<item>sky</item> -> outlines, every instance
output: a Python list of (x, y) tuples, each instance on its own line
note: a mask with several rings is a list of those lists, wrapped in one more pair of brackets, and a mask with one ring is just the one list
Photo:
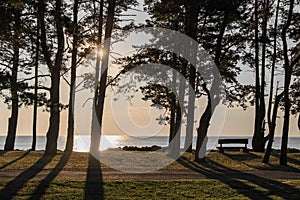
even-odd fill
[[(103, 129), (105, 135), (120, 135), (145, 136), (168, 135), (168, 125), (163, 126), (158, 124), (156, 118), (166, 113), (162, 110), (151, 107), (149, 102), (145, 102), (140, 99), (141, 95), (137, 95), (131, 102), (126, 101), (122, 95), (115, 95), (116, 89), (109, 87), (106, 96), (106, 101), (104, 115), (104, 124)], [(245, 111), (241, 108), (231, 108), (229, 109), (224, 106), (220, 106), (220, 108), (216, 111), (212, 120), (209, 132), (209, 136), (247, 136), (251, 137), (253, 135), (254, 119), (254, 108), (250, 107)], [(75, 113), (74, 112), (75, 122), (75, 130), (76, 134), (89, 134), (90, 130), (90, 118), (92, 110), (91, 101), (87, 101), (86, 105), (83, 106), (87, 99), (92, 98), (92, 93), (88, 91), (83, 91), (77, 94)], [(27, 108), (21, 108), (19, 114), (19, 121), (17, 131), (17, 135), (31, 135), (32, 131), (32, 107)], [(133, 34), (127, 40), (113, 46), (113, 51), (123, 55), (130, 55), (132, 52), (132, 43), (142, 43), (146, 40), (145, 36)], [(0, 136), (5, 136), (7, 132), (8, 120), (11, 111), (0, 101)], [(38, 135), (45, 135), (48, 129), (49, 113), (45, 112), (40, 108), (38, 114)], [(195, 123), (194, 130), (196, 130), (201, 114), (204, 110), (205, 100), (202, 99), (197, 102), (196, 106)], [(67, 110), (61, 111), (60, 135), (65, 137), (67, 130)], [(254, 83), (254, 73), (246, 69), (241, 75), (239, 79), (245, 83)], [(300, 136), (300, 133), (297, 127), (297, 120), (295, 116), (291, 116), (290, 129), (290, 136)], [(69, 91), (68, 85), (62, 80), (61, 91), (61, 101), (67, 104)], [(280, 136), (282, 131), (282, 127), (283, 117), (280, 110), (276, 131), (276, 136)], [(136, 14), (135, 21), (141, 24), (147, 17), (146, 13), (131, 11)], [(111, 75), (116, 74), (119, 68), (116, 65), (110, 72)], [(85, 67), (79, 68), (79, 74), (88, 71)], [(185, 124), (183, 121), (182, 133), (184, 136)], [(89, 67), (93, 70), (93, 65)], [(117, 96), (118, 100), (114, 101)], [(138, 8), (142, 10), (141, 6)]]

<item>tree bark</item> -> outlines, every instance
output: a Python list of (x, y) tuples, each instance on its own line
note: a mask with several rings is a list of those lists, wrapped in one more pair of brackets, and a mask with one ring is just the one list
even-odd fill
[(73, 42), (72, 51), (71, 72), (71, 76), (70, 89), (69, 100), (68, 121), (68, 126), (67, 139), (65, 151), (67, 152), (71, 152), (73, 151), (74, 139), (74, 115), (75, 95), (76, 75), (77, 59), (77, 55), (78, 49), (77, 51), (78, 41), (78, 8), (79, 0), (75, 0), (73, 6), (73, 21), (74, 25), (73, 30)]
[(98, 85), (99, 81), (100, 63), (101, 59), (102, 59), (100, 54), (102, 42), (103, 28), (103, 18), (104, 0), (100, 0), (100, 6), (98, 30), (97, 52), (97, 57), (95, 71), (95, 82), (94, 86), (95, 92), (93, 102), (92, 116), (91, 133), (91, 139), (90, 152), (92, 152), (96, 153), (99, 151), (100, 141), (100, 132), (98, 124), (99, 124), (97, 114), (97, 110), (96, 110), (98, 102), (98, 97), (99, 87)]
[(31, 150), (34, 151), (36, 150), (36, 145), (37, 127), (37, 117), (38, 99), (37, 100), (38, 92), (38, 77), (39, 59), (40, 39), (40, 30), (39, 19), (37, 19), (37, 31), (36, 52), (35, 69), (35, 81), (34, 96), (35, 100), (34, 98), (33, 116), (33, 134)]
[[(195, 66), (190, 65), (189, 72), (189, 82), (191, 91), (189, 91), (188, 104), (187, 124), (186, 131), (185, 146), (184, 146), (187, 152), (192, 152), (193, 135), (194, 129), (194, 119), (195, 95), (195, 87), (196, 71)], [(200, 5), (199, 5), (192, 3), (186, 3), (185, 5), (186, 9), (185, 30), (185, 32), (188, 36), (197, 41), (197, 35), (198, 31), (197, 30), (199, 13), (200, 11)], [(192, 55), (190, 56), (196, 60), (197, 60), (197, 55)], [(194, 53), (196, 52), (192, 52), (190, 53)]]
[(271, 77), (269, 93), (269, 99), (267, 115), (268, 120), (268, 124), (269, 130), (270, 130), (272, 126), (271, 113), (272, 107), (273, 91), (274, 87), (275, 69), (276, 65), (277, 49), (277, 32), (279, 9), (280, 4), (280, 0), (278, 0), (277, 3), (275, 19), (274, 28), (274, 36), (273, 53), (272, 63), (271, 72)]
[(262, 143), (264, 135), (263, 135), (262, 131), (263, 123), (263, 119), (261, 109), (265, 106), (260, 104), (263, 103), (264, 105), (264, 99), (261, 103), (262, 97), (261, 88), (262, 88), (260, 84), (260, 78), (259, 57), (259, 28), (258, 7), (258, 0), (255, 0), (254, 10), (255, 24), (255, 76), (255, 86), (256, 90), (255, 95), (255, 121), (254, 134), (252, 140), (252, 145), (253, 151), (258, 152), (263, 152), (264, 150), (262, 147)]
[(291, 23), (292, 19), (294, 4), (294, 0), (291, 0), (290, 3), (287, 22), (285, 24), (282, 31), (283, 50), (284, 58), (285, 75), (284, 86), (284, 120), (283, 125), (282, 140), (281, 147), (280, 164), (283, 165), (287, 165), (287, 152), (288, 136), (289, 128), (290, 112), (291, 104), (289, 96), (289, 89), (291, 80), (292, 72), (292, 66), (290, 63), (288, 56), (288, 46), (286, 37), (287, 33), (287, 31)]
[[(275, 100), (273, 108), (273, 113), (272, 118), (271, 120), (273, 92), (274, 87), (275, 69), (277, 53), (277, 32), (278, 20), (279, 10), (280, 0), (278, 0), (277, 3), (275, 19), (274, 28), (274, 35), (273, 54), (271, 72), (271, 78), (270, 85), (268, 109), (267, 113), (268, 125), (269, 132), (268, 137), (268, 142), (267, 147), (263, 160), (264, 164), (269, 162), (269, 158), (271, 154), (271, 151), (273, 143), (275, 131), (277, 115), (280, 99), (282, 98), (283, 94), (277, 95), (277, 91), (276, 93)], [(278, 86), (277, 89), (278, 91)]]
[[(211, 118), (216, 107), (219, 102), (219, 101), (218, 97), (217, 97), (209, 91), (205, 83), (202, 88), (207, 95), (208, 101), (207, 106), (205, 111), (201, 117), (197, 131), (197, 139), (196, 146), (195, 161), (197, 162), (201, 162), (205, 159), (200, 157), (199, 156), (199, 155), (201, 148), (204, 143), (205, 139), (207, 136), (208, 130), (210, 123)], [(221, 60), (220, 62), (222, 47), (222, 43), (226, 28), (228, 21), (228, 13), (224, 11), (224, 14), (222, 22), (220, 27), (220, 31), (217, 40), (215, 55), (214, 61), (215, 61), (216, 66), (220, 69), (221, 65)], [(217, 85), (217, 80), (213, 79), (212, 82), (212, 86), (211, 91), (215, 93)], [(212, 77), (215, 78), (217, 77)]]
[(200, 157), (200, 152), (201, 148), (204, 143), (205, 138), (207, 135), (208, 130), (210, 121), (212, 114), (212, 101), (210, 93), (206, 86), (206, 84), (204, 84), (203, 87), (204, 90), (207, 95), (208, 100), (207, 105), (205, 111), (201, 117), (197, 131), (197, 138), (196, 145), (195, 160), (196, 162), (200, 162), (204, 161), (204, 158)]
[(98, 102), (96, 106), (96, 112), (98, 120), (98, 122), (100, 126), (100, 131), (101, 132), (96, 135), (95, 134), (95, 138), (98, 141), (94, 141), (93, 146), (91, 143), (91, 149), (98, 151), (99, 148), (102, 131), (102, 123), (103, 119), (104, 107), (106, 88), (108, 70), (110, 49), (111, 43), (110, 45), (112, 33), (114, 21), (115, 12), (116, 0), (111, 0), (109, 1), (108, 10), (108, 16), (106, 24), (105, 35), (104, 48), (104, 53), (101, 65), (101, 75), (99, 89), (98, 98)]
[(13, 47), (13, 62), (11, 80), (11, 89), (10, 87), (11, 92), (12, 106), (11, 115), (9, 119), (8, 131), (6, 141), (4, 148), (7, 151), (15, 149), (14, 148), (18, 119), (19, 108), (18, 105), (18, 85), (17, 81), (18, 77), (19, 55), (20, 54), (19, 50), (20, 46), (19, 40), (21, 21), (21, 12), (18, 8), (13, 10), (14, 18), (14, 26)]
[(283, 96), (283, 93), (282, 93), (278, 95), (276, 94), (273, 110), (272, 121), (271, 120), (271, 125), (269, 129), (269, 138), (267, 147), (263, 160), (264, 163), (269, 163), (269, 159), (271, 154), (272, 147), (274, 139), (276, 124), (277, 114), (280, 101)]
[(45, 20), (45, 14), (46, 6), (43, 0), (39, 0), (39, 11), (41, 22), (40, 20), (41, 30), (41, 44), (45, 60), (48, 67), (50, 71), (51, 78), (50, 99), (50, 113), (49, 126), (47, 134), (46, 148), (45, 153), (47, 155), (52, 155), (56, 154), (57, 150), (57, 141), (59, 133), (60, 117), (60, 72), (63, 60), (64, 44), (64, 37), (62, 17), (62, 0), (56, 0), (55, 7), (55, 14), (54, 19), (56, 27), (57, 41), (57, 49), (54, 66), (52, 63), (50, 53), (48, 49), (47, 42)]

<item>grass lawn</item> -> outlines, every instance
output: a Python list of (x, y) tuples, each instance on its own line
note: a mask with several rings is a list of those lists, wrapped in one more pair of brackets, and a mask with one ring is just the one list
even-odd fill
[[(295, 188), (299, 189), (300, 182), (295, 180), (286, 182), (282, 181), (281, 184), (290, 185), (292, 189), (281, 192), (275, 191), (271, 189), (266, 189), (253, 184), (244, 180), (242, 186), (236, 182), (234, 182), (229, 185), (217, 180), (204, 179), (206, 180), (190, 180), (184, 181), (180, 180), (158, 181), (106, 181), (103, 183), (93, 182), (88, 184), (84, 181), (53, 180), (45, 191), (37, 190), (37, 189), (41, 181), (29, 181), (18, 193), (14, 195), (14, 199), (98, 199), (178, 199), (260, 199), (261, 197), (265, 197), (265, 199), (296, 199), (299, 197), (297, 193), (292, 193)], [(5, 186), (6, 182), (0, 181), (0, 190)], [(6, 199), (5, 194), (1, 194), (3, 199)], [(6, 198), (10, 198), (9, 194)]]
[[(247, 153), (236, 151), (228, 151), (223, 154), (216, 152), (210, 152), (207, 156), (207, 163), (200, 165), (209, 169), (214, 166), (221, 165), (229, 169), (236, 170), (255, 170), (259, 169), (278, 170), (300, 170), (300, 153), (288, 153), (288, 166), (279, 166), (279, 153), (274, 152), (270, 159), (270, 164), (266, 164), (262, 163), (263, 154), (251, 152)], [(32, 166), (32, 164), (38, 161), (43, 155), (43, 151), (30, 152), (20, 151), (12, 151), (10, 152), (6, 152), (0, 156), (0, 170), (18, 170), (27, 169)], [(72, 170), (81, 169), (88, 169), (88, 153), (83, 153), (73, 152), (68, 161), (64, 166), (64, 169)], [(121, 151), (104, 151), (102, 156), (111, 157), (118, 157), (120, 164), (126, 164), (142, 162), (144, 160), (137, 160), (138, 156), (134, 155), (123, 158)], [(147, 161), (155, 162), (159, 163), (164, 162), (169, 158), (164, 154), (155, 152), (150, 155), (142, 154), (141, 158), (146, 156)], [(43, 169), (54, 169), (64, 153), (60, 152), (55, 156), (51, 160)], [(163, 169), (185, 169), (187, 168), (178, 162), (171, 162), (172, 163)], [(194, 155), (190, 153), (184, 153), (183, 156), (197, 166), (198, 164), (193, 162)], [(102, 163), (102, 169), (106, 169), (109, 167)]]
[[(0, 179), (0, 199), (111, 199), (200, 199), (299, 199), (300, 189), (300, 180), (271, 180), (254, 176), (246, 178), (235, 177), (211, 178), (192, 180), (141, 180), (137, 181), (129, 180), (125, 181), (105, 180), (95, 178), (88, 175), (80, 180), (76, 180), (71, 178), (56, 178), (60, 170), (74, 171), (78, 170), (85, 171), (97, 171), (97, 165), (92, 166), (87, 153), (72, 153), (67, 162), (62, 162), (63, 153), (59, 152), (56, 156), (43, 158), (43, 151), (32, 152), (18, 151), (6, 152), (0, 151), (0, 172), (9, 173), (16, 169), (24, 172), (12, 180)], [(228, 151), (223, 154), (216, 152), (212, 152), (208, 154), (206, 163), (200, 164), (193, 162), (193, 154), (189, 153), (185, 153), (182, 158), (163, 169), (164, 171), (173, 170), (186, 170), (187, 166), (183, 164), (186, 160), (191, 166), (201, 168), (205, 173), (209, 173), (216, 169), (227, 170), (274, 170), (274, 173), (279, 173), (275, 170), (286, 171), (300, 172), (300, 153), (288, 153), (289, 166), (278, 166), (279, 154), (273, 153), (270, 160), (270, 164), (265, 164), (261, 163), (263, 154), (250, 152), (251, 153)], [(151, 162), (161, 162), (165, 155), (157, 153), (146, 159), (152, 159)], [(46, 169), (51, 171), (47, 177), (39, 179), (34, 176), (39, 172)], [(115, 151), (106, 151), (104, 156), (119, 155), (122, 159), (121, 152)], [(123, 162), (138, 162), (133, 158), (127, 158), (128, 160), (120, 160)], [(107, 166), (101, 164), (102, 171), (108, 170)], [(30, 170), (37, 171), (33, 176)], [(41, 162), (42, 158), (46, 159), (46, 162)]]

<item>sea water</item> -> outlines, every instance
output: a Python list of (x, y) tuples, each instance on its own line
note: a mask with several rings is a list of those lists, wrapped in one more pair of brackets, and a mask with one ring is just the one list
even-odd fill
[[(101, 140), (100, 150), (104, 150), (110, 148), (115, 148), (127, 146), (135, 146), (140, 147), (158, 145), (156, 146), (166, 147), (168, 144), (168, 138), (167, 136), (141, 137), (115, 136), (110, 135), (108, 136), (103, 136)], [(75, 135), (74, 142), (74, 151), (81, 152), (88, 152), (90, 143), (90, 136), (84, 135)], [(27, 150), (31, 148), (32, 136), (16, 136), (15, 149), (22, 150)], [(300, 149), (300, 137), (290, 137), (288, 141), (288, 148)], [(46, 136), (38, 136), (37, 139), (36, 150), (44, 150), (46, 142)], [(208, 137), (207, 149), (214, 149), (218, 146), (217, 142), (220, 137)], [(66, 142), (66, 137), (59, 137), (58, 142), (58, 150), (64, 150)], [(281, 137), (275, 137), (273, 145), (273, 149), (280, 149), (281, 143)], [(249, 142), (247, 147), (251, 149), (251, 137), (247, 136), (243, 136), (233, 137), (228, 136), (220, 138), (247, 138)], [(4, 146), (6, 137), (4, 136), (0, 136), (0, 150), (4, 150)], [(185, 137), (181, 137), (181, 146), (183, 149)], [(195, 148), (196, 142), (196, 136), (193, 139), (193, 148)]]

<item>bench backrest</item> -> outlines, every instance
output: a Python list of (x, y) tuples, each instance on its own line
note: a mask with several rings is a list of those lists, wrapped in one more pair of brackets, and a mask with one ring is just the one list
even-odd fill
[(235, 144), (233, 143), (240, 144), (248, 144), (248, 139), (219, 139), (218, 142), (218, 144)]

